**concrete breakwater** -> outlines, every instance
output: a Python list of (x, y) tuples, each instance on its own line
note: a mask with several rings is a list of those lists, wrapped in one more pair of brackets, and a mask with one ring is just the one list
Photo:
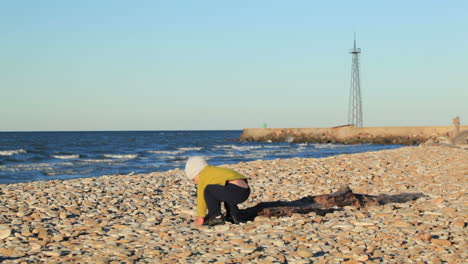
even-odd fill
[(451, 126), (409, 127), (372, 127), (358, 128), (351, 126), (340, 126), (342, 127), (320, 128), (248, 128), (243, 130), (240, 140), (245, 141), (272, 142), (287, 142), (302, 143), (306, 142), (356, 144), (362, 143), (387, 144), (416, 145), (428, 142), (434, 143), (457, 144), (466, 144), (468, 126), (461, 126), (457, 127)]

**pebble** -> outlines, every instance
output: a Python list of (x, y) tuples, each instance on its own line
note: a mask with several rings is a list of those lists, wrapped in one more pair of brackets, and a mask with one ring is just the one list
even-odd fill
[(393, 223), (394, 226), (402, 228), (410, 227), (413, 226), (409, 223), (402, 221), (397, 221)]
[(58, 257), (62, 254), (60, 252), (56, 251), (43, 251), (42, 253), (47, 256), (54, 257)]
[(62, 212), (59, 214), (59, 218), (62, 219), (66, 219), (68, 217), (68, 213), (64, 212)]
[(345, 183), (356, 192), (374, 195), (399, 195), (405, 193), (423, 193), (426, 197), (400, 204), (392, 203), (358, 209), (351, 206), (323, 215), (313, 213), (305, 215), (299, 214), (281, 218), (256, 217), (253, 221), (236, 225), (228, 224), (212, 227), (192, 225), (196, 216), (195, 203), (195, 186), (187, 180), (182, 169), (136, 175), (113, 175), (80, 179), (44, 181), (0, 185), (0, 256), (9, 257), (1, 263), (265, 263), (404, 263), (410, 258), (416, 263), (462, 263), (466, 258), (465, 245), (468, 234), (464, 209), (467, 205), (464, 168), (468, 155), (466, 150), (429, 146), (423, 146), (313, 159), (294, 158), (269, 161), (261, 160), (221, 166), (232, 168), (249, 177), (251, 195), (247, 201), (239, 205), (241, 210), (265, 202), (281, 200), (289, 201), (312, 195), (325, 194), (335, 191)]
[(230, 228), (230, 226), (228, 225), (216, 225), (218, 226), (214, 226), (214, 229), (218, 232), (225, 232), (229, 230)]
[(297, 250), (297, 253), (300, 257), (305, 258), (309, 258), (313, 256), (313, 252), (309, 250), (305, 249), (301, 249)]
[(431, 242), (436, 245), (443, 246), (451, 246), (452, 243), (448, 240), (442, 239), (437, 239), (433, 238), (435, 239), (431, 239)]
[(11, 228), (8, 226), (10, 225), (2, 224), (0, 226), (0, 239), (4, 239), (10, 236), (11, 234)]
[(337, 224), (339, 225), (335, 225), (331, 228), (338, 229), (353, 229), (354, 227), (354, 225), (348, 224)]
[(41, 247), (42, 248), (40, 244), (34, 243), (30, 243), (31, 250), (32, 252), (36, 252), (40, 251)]
[(369, 256), (367, 255), (361, 255), (354, 258), (354, 259), (361, 262), (365, 262), (365, 261), (369, 260)]
[(375, 223), (367, 222), (354, 222), (353, 224), (356, 226), (365, 226), (363, 227), (370, 226), (375, 226)]
[(13, 249), (9, 248), (0, 248), (0, 256), (9, 257), (11, 257), (15, 255), (15, 251)]

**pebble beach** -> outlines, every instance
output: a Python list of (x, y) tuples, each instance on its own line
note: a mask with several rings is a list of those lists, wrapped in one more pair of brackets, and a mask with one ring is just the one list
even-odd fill
[(235, 169), (248, 177), (252, 192), (248, 200), (239, 206), (240, 210), (250, 208), (261, 202), (297, 200), (305, 196), (333, 193), (346, 184), (355, 192), (373, 195), (394, 195), (406, 193), (421, 193), (425, 196), (414, 201), (359, 208), (349, 206), (323, 216), (314, 213), (293, 215), (289, 217), (271, 218), (258, 216), (254, 220), (235, 225), (229, 223), (214, 227), (194, 226), (196, 190), (194, 184), (185, 177), (182, 169), (135, 175), (112, 175), (90, 178), (42, 181), (0, 185), (0, 263), (250, 263), (467, 263), (467, 201), (468, 150), (438, 146), (418, 146), (355, 154), (347, 154), (324, 158), (298, 158), (254, 161), (223, 166)]

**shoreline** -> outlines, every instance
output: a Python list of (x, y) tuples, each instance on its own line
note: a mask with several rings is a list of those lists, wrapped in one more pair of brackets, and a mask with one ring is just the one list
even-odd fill
[[(357, 153), (402, 147), (402, 145), (377, 145), (365, 144), (353, 145), (331, 144), (287, 144), (288, 146), (272, 143), (242, 144), (232, 144), (201, 147), (180, 147), (167, 151), (134, 151), (130, 153), (123, 153), (101, 154), (90, 158), (86, 153), (72, 152), (63, 155), (53, 154), (45, 155), (50, 158), (37, 161), (14, 164), (1, 164), (0, 169), (0, 184), (10, 184), (24, 182), (30, 182), (43, 180), (47, 181), (57, 179), (64, 180), (81, 178), (98, 177), (116, 174), (120, 175), (141, 174), (156, 172), (164, 172), (177, 168), (182, 169), (184, 160), (191, 155), (190, 151), (203, 150), (198, 155), (204, 156), (210, 159), (210, 163), (217, 165), (251, 161), (257, 159), (271, 160), (277, 158), (285, 158), (298, 156), (310, 156), (314, 157), (338, 155), (344, 153)], [(0, 160), (3, 154), (10, 158), (16, 155), (29, 155), (30, 151), (22, 148), (17, 150), (0, 151)], [(22, 167), (31, 169), (31, 171), (19, 171), (17, 176), (13, 171)], [(220, 152), (215, 157), (209, 154), (211, 150)], [(61, 175), (61, 170), (66, 172), (69, 168), (69, 175)], [(118, 173), (113, 173), (110, 169), (123, 170)], [(104, 164), (104, 170), (99, 170), (100, 165), (93, 164)], [(89, 171), (80, 173), (80, 169)], [(107, 164), (109, 161), (118, 165)], [(9, 170), (9, 175), (3, 175)], [(163, 156), (150, 156), (154, 154)], [(152, 167), (154, 161), (157, 165)], [(159, 157), (163, 161), (158, 161)], [(132, 165), (137, 162), (137, 166)]]
[(354, 191), (371, 195), (413, 193), (423, 193), (426, 197), (402, 204), (390, 204), (359, 209), (351, 207), (323, 216), (312, 214), (295, 214), (290, 217), (274, 218), (257, 217), (252, 221), (238, 225), (229, 224), (213, 227), (194, 227), (193, 222), (195, 215), (195, 188), (185, 177), (180, 169), (145, 174), (113, 175), (63, 180), (52, 180), (0, 185), (0, 227), (0, 259), (7, 263), (34, 262), (45, 261), (49, 263), (121, 263), (239, 262), (244, 263), (295, 263), (364, 262), (369, 263), (419, 261), (462, 263), (466, 258), (466, 207), (467, 203), (466, 186), (468, 151), (437, 146), (419, 146), (318, 158), (296, 158), (252, 161), (221, 166), (232, 168), (249, 177), (252, 190), (250, 198), (238, 207), (245, 210), (261, 202), (282, 200), (289, 201), (309, 195), (327, 194), (335, 191), (345, 183)]

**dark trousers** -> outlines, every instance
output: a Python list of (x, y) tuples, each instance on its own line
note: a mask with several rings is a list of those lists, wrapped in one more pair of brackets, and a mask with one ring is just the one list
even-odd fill
[(250, 192), (250, 188), (243, 188), (234, 184), (228, 184), (224, 185), (226, 186), (213, 184), (211, 185), (207, 185), (204, 192), (204, 197), (207, 205), (208, 211), (208, 216), (216, 216), (221, 215), (221, 202), (223, 202), (226, 209), (226, 215), (238, 217), (238, 209), (237, 204), (241, 203), (248, 199)]

